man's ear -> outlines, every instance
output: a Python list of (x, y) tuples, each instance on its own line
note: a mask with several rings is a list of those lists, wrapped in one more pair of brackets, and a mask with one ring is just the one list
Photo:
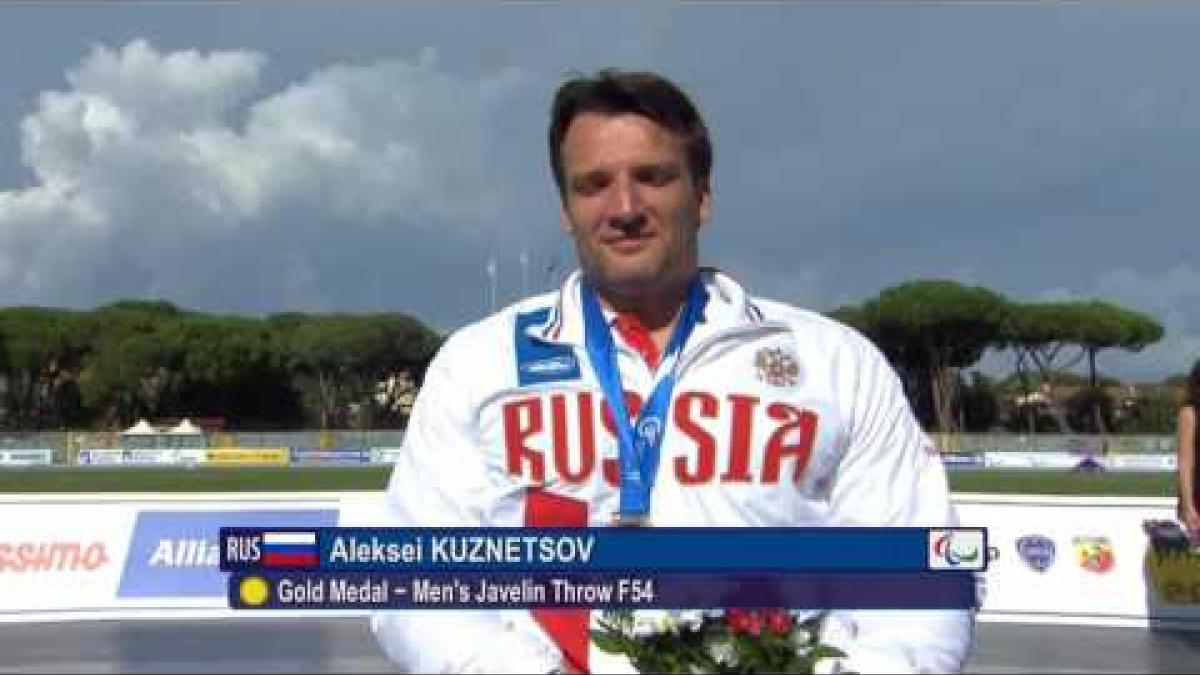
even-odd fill
[(710, 220), (712, 209), (712, 201), (711, 180), (706, 177), (698, 186), (697, 193), (699, 202), (698, 207), (699, 222), (697, 227), (701, 227)]
[(574, 231), (565, 203), (560, 202), (560, 225), (563, 231), (569, 235), (573, 235)]

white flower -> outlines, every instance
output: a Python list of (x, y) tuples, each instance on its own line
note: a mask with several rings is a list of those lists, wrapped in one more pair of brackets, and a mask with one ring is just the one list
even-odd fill
[(637, 675), (638, 671), (627, 655), (623, 654), (609, 654), (594, 648), (589, 654), (589, 671), (594, 674), (617, 675)]
[(674, 632), (678, 626), (678, 620), (667, 610), (651, 610), (636, 610), (633, 617), (632, 634), (639, 637), (647, 636), (667, 632)]
[(700, 628), (703, 624), (705, 620), (705, 616), (706, 612), (702, 610), (682, 610), (677, 613), (677, 617), (680, 627), (690, 630), (694, 630)]
[(633, 611), (632, 625), (629, 630), (633, 635), (641, 637), (664, 633), (678, 633), (681, 629), (694, 630), (699, 628), (704, 624), (706, 612), (699, 610), (667, 610), (646, 609)]
[(716, 661), (726, 663), (730, 663), (734, 661), (736, 656), (732, 641), (725, 639), (714, 639), (705, 645), (708, 655)]
[(849, 672), (846, 668), (844, 659), (840, 658), (823, 658), (816, 661), (813, 665), (813, 673), (816, 675), (839, 675)]
[(797, 627), (793, 629), (792, 636), (793, 644), (798, 648), (807, 649), (813, 638), (813, 633), (803, 628)]
[(628, 633), (632, 626), (633, 617), (631, 612), (621, 611), (605, 611), (600, 614), (603, 621), (611, 625), (615, 628), (623, 633)]

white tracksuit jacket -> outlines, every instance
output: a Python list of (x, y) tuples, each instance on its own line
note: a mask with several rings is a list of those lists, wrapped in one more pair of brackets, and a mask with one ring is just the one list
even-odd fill
[[(702, 318), (678, 359), (678, 378), (652, 499), (651, 523), (664, 526), (940, 526), (956, 524), (943, 466), (911, 412), (897, 376), (873, 344), (853, 330), (818, 314), (751, 297), (727, 275), (704, 269), (708, 301)], [(388, 526), (522, 526), (527, 489), (537, 487), (587, 503), (589, 526), (608, 526), (617, 508), (615, 439), (601, 412), (602, 392), (586, 360), (578, 271), (556, 292), (532, 297), (453, 334), (433, 360), (419, 394), (387, 492)], [(414, 672), (547, 672), (560, 666), (560, 651), (526, 610), (416, 610), (377, 613), (371, 624), (387, 656)], [(854, 611), (831, 611), (822, 638), (849, 654), (840, 666), (858, 672), (957, 672), (972, 640), (973, 614), (968, 611)], [(615, 336), (622, 381), (627, 395), (648, 395), (653, 376), (644, 360)], [(591, 648), (591, 671), (630, 670), (628, 662)]]

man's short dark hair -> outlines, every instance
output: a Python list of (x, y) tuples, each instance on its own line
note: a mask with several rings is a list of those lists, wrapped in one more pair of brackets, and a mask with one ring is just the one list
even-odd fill
[(562, 144), (571, 123), (579, 114), (598, 113), (609, 115), (629, 113), (642, 115), (683, 138), (689, 169), (694, 182), (697, 186), (710, 177), (712, 163), (712, 147), (708, 131), (697, 109), (682, 90), (668, 79), (655, 73), (604, 69), (592, 76), (580, 75), (573, 76), (559, 87), (553, 100), (548, 137), (552, 171), (561, 196), (565, 197), (565, 180), (562, 156)]

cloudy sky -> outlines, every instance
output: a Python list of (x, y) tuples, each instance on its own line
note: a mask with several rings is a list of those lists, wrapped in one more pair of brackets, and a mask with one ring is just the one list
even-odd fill
[(120, 298), (163, 298), (197, 310), (244, 313), (400, 310), (447, 330), (473, 320), (489, 307), (486, 260), (496, 256), (500, 302), (552, 284), (571, 263), (572, 249), (562, 234), (543, 141), (549, 97), (566, 72), (610, 66), (657, 69), (688, 88), (706, 116), (716, 141), (715, 217), (703, 243), (705, 260), (732, 272), (758, 293), (821, 310), (867, 298), (888, 285), (919, 278), (947, 278), (984, 285), (1017, 300), (1107, 298), (1154, 316), (1168, 328), (1165, 341), (1140, 353), (1102, 356), (1103, 371), (1151, 381), (1181, 371), (1200, 355), (1200, 187), (1200, 39), (1200, 4), (1174, 2), (713, 4), (308, 2), (0, 4), (0, 303), (88, 308)]

